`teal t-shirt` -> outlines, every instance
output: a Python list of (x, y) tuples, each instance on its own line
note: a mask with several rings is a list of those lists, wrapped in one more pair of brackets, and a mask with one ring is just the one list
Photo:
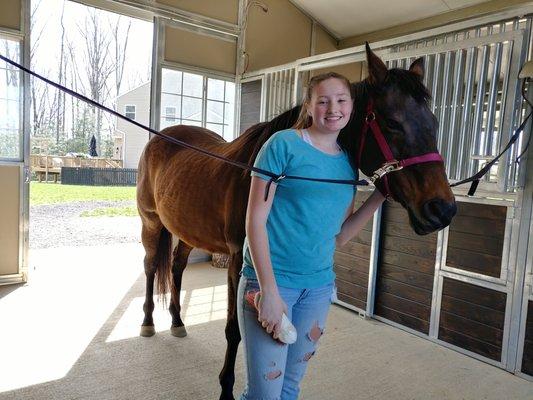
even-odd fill
[[(291, 288), (316, 288), (332, 282), (336, 278), (333, 269), (333, 259), (337, 234), (339, 233), (347, 211), (356, 192), (356, 186), (289, 179), (284, 179), (278, 183), (271, 210), (267, 220), (267, 230), (274, 275), (279, 286)], [(356, 179), (356, 173), (352, 167), (345, 151), (335, 155), (326, 154), (304, 141), (293, 128), (276, 133), (266, 141), (258, 154), (254, 166), (278, 174), (318, 178), (350, 180)], [(256, 278), (247, 239), (245, 239), (243, 254), (244, 259), (242, 274), (247, 277)], [(251, 176), (257, 176), (265, 180), (271, 180), (268, 176), (253, 172)]]

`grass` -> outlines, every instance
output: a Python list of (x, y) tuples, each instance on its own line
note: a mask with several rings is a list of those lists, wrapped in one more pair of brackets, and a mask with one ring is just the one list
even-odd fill
[(131, 217), (138, 216), (138, 212), (136, 207), (132, 206), (133, 207), (114, 207), (100, 208), (89, 211), (85, 211), (80, 214), (81, 217), (109, 217), (124, 216)]
[(125, 201), (130, 200), (132, 201), (136, 199), (136, 187), (91, 186), (66, 185), (50, 183), (31, 182), (30, 187), (30, 205), (39, 205), (87, 201)]

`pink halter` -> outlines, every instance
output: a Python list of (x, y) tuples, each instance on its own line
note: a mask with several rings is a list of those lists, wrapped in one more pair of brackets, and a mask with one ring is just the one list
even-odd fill
[(374, 171), (370, 180), (375, 184), (379, 179), (383, 178), (383, 182), (385, 191), (384, 195), (388, 198), (392, 198), (392, 194), (388, 183), (387, 174), (391, 172), (398, 171), (407, 166), (429, 162), (445, 162), (438, 152), (426, 153), (422, 155), (412, 157), (401, 160), (396, 160), (378, 124), (376, 120), (376, 114), (373, 108), (373, 102), (371, 99), (367, 106), (365, 121), (361, 135), (358, 157), (358, 165), (361, 165), (361, 159), (367, 133), (370, 128), (385, 160), (385, 162), (381, 167)]

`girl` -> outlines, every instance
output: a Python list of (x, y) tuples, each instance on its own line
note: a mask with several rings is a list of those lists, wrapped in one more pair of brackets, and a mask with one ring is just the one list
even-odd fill
[[(352, 186), (297, 180), (282, 180), (272, 184), (267, 201), (263, 200), (269, 177), (253, 172), (247, 211), (243, 266), (238, 293), (238, 316), (242, 339), (244, 344), (247, 369), (247, 386), (240, 400), (275, 399), (298, 399), (299, 385), (324, 329), (331, 299), (334, 295), (333, 255), (336, 245), (341, 245), (358, 234), (385, 198), (376, 190), (356, 212), (352, 213), (355, 190)], [(336, 143), (340, 130), (346, 126), (351, 116), (353, 105), (349, 80), (335, 72), (314, 76), (309, 83), (299, 118), (294, 128), (277, 132), (264, 144), (256, 159), (255, 166), (278, 174), (337, 179), (357, 179), (347, 154)], [(296, 328), (298, 335), (295, 344), (285, 345), (273, 339), (278, 339), (282, 313), (286, 314)], [(257, 310), (246, 300), (246, 296), (260, 290), (261, 294)]]

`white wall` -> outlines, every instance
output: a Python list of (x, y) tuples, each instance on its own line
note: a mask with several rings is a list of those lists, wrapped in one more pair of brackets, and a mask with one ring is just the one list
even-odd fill
[[(149, 139), (149, 133), (142, 129), (120, 118), (117, 122), (117, 130), (124, 133), (123, 152), (124, 168), (137, 168), (141, 153)], [(121, 114), (125, 114), (125, 105), (136, 105), (136, 111), (135, 120), (140, 123), (147, 126), (149, 125), (150, 82), (132, 90), (119, 97), (117, 102), (118, 110)]]

